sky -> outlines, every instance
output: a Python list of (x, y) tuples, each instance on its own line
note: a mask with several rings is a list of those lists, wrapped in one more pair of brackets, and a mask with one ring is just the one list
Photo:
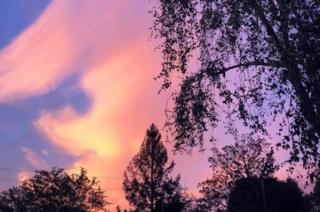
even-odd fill
[[(0, 173), (0, 190), (4, 190), (31, 176), (34, 169), (47, 169), (55, 166), (64, 168), (70, 172), (77, 171), (81, 167), (86, 168), (90, 176), (96, 176), (114, 207), (118, 204), (126, 206), (122, 189), (123, 173), (129, 161), (138, 151), (147, 129), (153, 122), (162, 130), (168, 93), (158, 93), (162, 83), (153, 79), (160, 70), (161, 56), (159, 51), (155, 51), (156, 43), (150, 36), (151, 16), (148, 12), (152, 7), (152, 1), (137, 1), (129, 0), (117, 1), (101, 0), (97, 1), (77, 0), (32, 0), (0, 1)], [(209, 175), (209, 171), (206, 154), (194, 153), (190, 155), (172, 155), (170, 144), (167, 144), (171, 158), (177, 162), (175, 174), (180, 173), (182, 185), (195, 193), (197, 184)], [(196, 176), (189, 173), (197, 173)]]
[[(161, 51), (156, 51), (157, 41), (151, 38), (150, 27), (152, 23), (152, 18), (148, 11), (152, 8), (154, 1), (144, 1), (124, 0), (120, 1), (102, 0), (91, 1), (85, 0), (9, 0), (0, 2), (0, 174), (0, 190), (6, 189), (31, 176), (35, 169), (48, 169), (54, 166), (64, 168), (71, 172), (76, 172), (81, 167), (87, 169), (90, 176), (96, 176), (108, 196), (108, 201), (112, 203), (111, 209), (118, 205), (127, 206), (122, 189), (123, 173), (129, 161), (138, 151), (148, 127), (153, 123), (163, 130), (166, 107), (169, 93), (164, 92), (158, 93), (162, 83), (153, 79), (161, 68)], [(167, 143), (170, 158), (177, 163), (174, 175), (181, 174), (181, 185), (196, 194), (197, 184), (211, 175), (207, 161), (209, 152), (200, 153), (195, 151), (190, 155), (173, 155), (171, 145)], [(212, 132), (225, 145), (229, 139), (219, 127)], [(277, 152), (277, 159), (284, 159), (286, 155)], [(282, 169), (278, 175), (285, 179), (286, 174)]]

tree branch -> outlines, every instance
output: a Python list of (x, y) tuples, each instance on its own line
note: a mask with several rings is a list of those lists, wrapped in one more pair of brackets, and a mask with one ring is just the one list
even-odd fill
[(257, 15), (260, 19), (262, 22), (262, 23), (266, 28), (268, 34), (274, 41), (274, 42), (280, 53), (280, 54), (282, 53), (283, 54), (285, 50), (285, 49), (282, 44), (273, 28), (270, 24), (263, 11), (256, 1), (256, 0), (251, 0), (253, 8), (254, 9)]
[(230, 70), (240, 68), (242, 67), (247, 68), (251, 66), (265, 66), (279, 68), (284, 68), (284, 67), (280, 61), (274, 61), (270, 60), (267, 62), (256, 60), (258, 61), (253, 61), (244, 63), (240, 63), (235, 65), (223, 68), (218, 71), (213, 71), (213, 69), (212, 67), (206, 70), (206, 73), (210, 75), (218, 75), (223, 74), (223, 75)]

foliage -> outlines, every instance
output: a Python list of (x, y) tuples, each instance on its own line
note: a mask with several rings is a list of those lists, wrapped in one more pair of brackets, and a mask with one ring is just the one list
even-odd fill
[(309, 196), (309, 197), (311, 201), (312, 208), (312, 212), (320, 212), (320, 179), (318, 178), (315, 184), (314, 188), (312, 192)]
[[(265, 179), (254, 177), (248, 178), (242, 178), (236, 181), (235, 185), (230, 193), (227, 207), (229, 212), (241, 212), (245, 211), (250, 212), (273, 211), (286, 211), (295, 212), (306, 211), (310, 211), (310, 209), (306, 199), (303, 197), (303, 193), (295, 181), (291, 179), (287, 179), (285, 182), (279, 181), (273, 178), (263, 178)], [(265, 196), (265, 208), (263, 201), (263, 196)], [(262, 182), (263, 186), (264, 190), (262, 190)], [(261, 194), (264, 192), (264, 195)]]
[(23, 182), (21, 186), (10, 188), (9, 190), (5, 191), (0, 194), (0, 211), (37, 211), (41, 212), (60, 211), (88, 211), (103, 210), (107, 203), (103, 192), (98, 185), (98, 182), (95, 178), (91, 179), (87, 176), (86, 170), (81, 169), (79, 174), (69, 174), (62, 169), (54, 168), (51, 170), (38, 170), (33, 177)]
[(158, 211), (177, 211), (181, 211), (184, 206), (181, 190), (181, 186), (179, 184), (180, 176), (178, 176), (174, 179), (168, 176), (173, 171), (174, 165), (173, 161), (170, 165), (166, 166), (168, 159), (167, 152), (165, 147), (161, 140), (161, 136), (156, 126), (153, 123), (147, 131), (146, 136), (141, 146), (139, 153), (133, 157), (124, 174), (123, 186), (126, 196), (126, 198), (135, 209), (135, 211), (149, 211), (153, 212)]
[(240, 136), (234, 145), (227, 145), (223, 147), (221, 151), (217, 148), (213, 148), (212, 157), (208, 158), (212, 169), (212, 177), (208, 179), (200, 184), (201, 189), (200, 192), (204, 197), (199, 200), (199, 207), (205, 208), (208, 210), (212, 208), (224, 210), (231, 190), (238, 179), (256, 177), (268, 177), (273, 175), (273, 174), (278, 168), (274, 161), (273, 151), (269, 144), (264, 140), (246, 135), (247, 136)]
[[(162, 70), (158, 77), (163, 79), (163, 89), (170, 87), (172, 73), (180, 73), (180, 90), (173, 95), (175, 103), (173, 111), (169, 116), (168, 125), (175, 137), (175, 146), (177, 150), (189, 149), (198, 145), (202, 146), (205, 132), (211, 127), (216, 127), (220, 112), (226, 112), (231, 121), (240, 120), (253, 132), (267, 134), (267, 127), (275, 122), (279, 125), (278, 134), (282, 136), (282, 141), (278, 144), (285, 149), (289, 149), (291, 153), (290, 161), (294, 163), (302, 160), (305, 168), (319, 167), (319, 155), (318, 151), (320, 131), (320, 70), (320, 4), (318, 0), (275, 1), (265, 0), (258, 1), (250, 0), (237, 1), (231, 0), (159, 0), (152, 11), (154, 21), (152, 32), (155, 38), (163, 40), (161, 46), (163, 57)], [(200, 68), (197, 72), (188, 70), (190, 59), (195, 54), (199, 55), (198, 60)]]

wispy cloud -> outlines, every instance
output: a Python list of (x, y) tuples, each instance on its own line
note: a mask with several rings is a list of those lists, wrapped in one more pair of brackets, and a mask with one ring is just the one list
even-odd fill
[[(35, 23), (28, 28), (8, 46), (0, 52), (0, 102), (9, 102), (45, 93), (56, 87), (66, 77), (76, 72), (80, 75), (79, 86), (92, 100), (91, 106), (86, 113), (79, 113), (72, 105), (66, 105), (57, 111), (43, 111), (34, 125), (48, 140), (57, 149), (78, 158), (74, 164), (68, 168), (73, 170), (81, 166), (89, 170), (90, 175), (100, 176), (103, 188), (108, 188), (107, 193), (114, 197), (113, 202), (123, 203), (123, 195), (121, 189), (121, 184), (123, 171), (131, 157), (136, 153), (143, 138), (146, 129), (152, 121), (160, 124), (164, 100), (156, 95), (159, 86), (152, 80), (159, 68), (160, 60), (158, 56), (154, 54), (153, 47), (149, 41), (149, 21), (144, 17), (148, 16), (145, 4), (134, 2), (130, 0), (122, 1), (92, 1), (80, 0), (60, 1), (52, 2)], [(46, 155), (38, 154), (27, 147), (21, 149), (29, 163), (36, 168), (44, 168), (49, 167), (42, 158)], [(24, 172), (20, 172), (19, 179), (29, 176)]]
[[(163, 114), (166, 98), (162, 95), (157, 95), (160, 85), (153, 80), (160, 67), (160, 57), (154, 51), (154, 45), (150, 41), (149, 30), (150, 22), (146, 4), (131, 0), (117, 1), (58, 0), (52, 2), (35, 23), (28, 28), (7, 47), (0, 52), (0, 102), (9, 102), (45, 93), (57, 87), (61, 81), (71, 74), (77, 73), (80, 77), (78, 88), (91, 99), (90, 108), (83, 113), (79, 113), (73, 105), (66, 105), (54, 111), (43, 111), (33, 123), (36, 128), (56, 150), (63, 152), (76, 158), (75, 162), (67, 168), (71, 171), (75, 171), (80, 167), (87, 168), (91, 176), (97, 176), (111, 201), (116, 204), (125, 204), (122, 188), (123, 171), (131, 158), (138, 151), (146, 130), (153, 121), (161, 127), (163, 123)], [(45, 168), (49, 166), (45, 161), (47, 152), (38, 153), (24, 147), (23, 153), (31, 165), (36, 168)], [(185, 170), (188, 174), (190, 165), (179, 165), (180, 170)], [(29, 176), (27, 172), (21, 172), (18, 177), (23, 179)]]
[(23, 153), (27, 161), (36, 169), (47, 169), (49, 167), (45, 160), (43, 160), (39, 154), (28, 148), (24, 147), (20, 149)]
[(132, 155), (136, 153), (143, 138), (146, 129), (152, 121), (160, 122), (163, 103), (156, 94), (157, 88), (152, 79), (154, 64), (157, 64), (157, 60), (151, 56), (152, 52), (146, 48), (146, 44), (138, 39), (136, 39), (131, 46), (121, 47), (123, 51), (118, 51), (113, 56), (106, 57), (105, 61), (94, 66), (83, 75), (81, 83), (83, 90), (91, 96), (92, 100), (92, 106), (86, 114), (79, 114), (70, 107), (66, 107), (59, 111), (55, 112), (50, 112), (43, 114), (35, 124), (55, 145), (70, 154), (80, 157), (80, 159), (75, 163), (75, 167), (83, 166), (88, 168), (93, 175), (102, 176), (112, 176), (119, 179), (117, 183), (106, 180), (102, 181), (105, 187), (115, 187), (118, 189), (110, 191), (119, 193), (121, 186), (122, 175), (125, 168)]
[(100, 28), (105, 19), (105, 13), (107, 5), (106, 3), (97, 4), (92, 1), (72, 1), (53, 1), (38, 19), (28, 28), (22, 33), (8, 46), (1, 50), (0, 55), (0, 102), (11, 101), (33, 95), (45, 93), (56, 86), (63, 78), (76, 71), (82, 70), (85, 65), (80, 58), (87, 56), (92, 45), (96, 45), (96, 38), (104, 35), (99, 33)]

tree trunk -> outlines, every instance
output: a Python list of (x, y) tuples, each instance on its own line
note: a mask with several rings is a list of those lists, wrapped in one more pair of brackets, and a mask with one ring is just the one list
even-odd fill
[(268, 212), (267, 204), (266, 200), (265, 191), (263, 178), (264, 177), (260, 176), (261, 190), (263, 204), (264, 212)]
[(150, 197), (151, 205), (151, 212), (154, 212), (154, 184), (155, 186), (154, 177), (154, 142), (151, 142), (151, 199)]

